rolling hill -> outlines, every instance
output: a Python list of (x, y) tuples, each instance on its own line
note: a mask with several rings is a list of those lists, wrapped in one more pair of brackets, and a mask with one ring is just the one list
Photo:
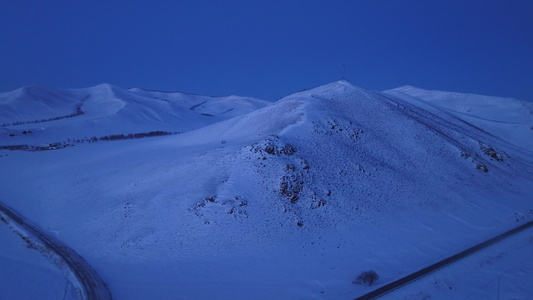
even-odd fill
[[(533, 217), (533, 156), (529, 145), (533, 132), (524, 129), (532, 123), (531, 105), (514, 100), (434, 92), (408, 87), (382, 92), (371, 91), (340, 81), (288, 96), (272, 103), (246, 97), (211, 97), (130, 89), (101, 85), (87, 89), (63, 91), (33, 87), (0, 95), (1, 132), (0, 169), (1, 201), (17, 209), (41, 228), (57, 233), (59, 238), (83, 255), (107, 282), (115, 299), (177, 298), (276, 299), (349, 299), (365, 293), (369, 288), (350, 283), (363, 270), (374, 269), (380, 275), (379, 286)], [(514, 136), (508, 122), (519, 123), (520, 129)], [(7, 146), (30, 145), (17, 151)], [(533, 273), (527, 270), (523, 280), (532, 279)], [(28, 112), (20, 112), (30, 102), (33, 106)], [(164, 132), (169, 134), (153, 136), (149, 132)], [(148, 134), (125, 138), (134, 133)], [(114, 135), (122, 138), (100, 139)]]

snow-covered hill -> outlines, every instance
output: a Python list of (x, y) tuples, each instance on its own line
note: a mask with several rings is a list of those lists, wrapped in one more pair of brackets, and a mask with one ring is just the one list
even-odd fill
[(0, 118), (4, 125), (22, 121), (39, 120), (69, 115), (75, 113), (82, 100), (72, 93), (68, 91), (63, 91), (51, 88), (35, 86), (29, 86), (10, 92), (0, 94)]
[[(77, 144), (63, 149), (33, 152), (4, 150), (0, 152), (1, 199), (43, 228), (58, 233), (60, 239), (83, 255), (107, 282), (115, 299), (175, 298), (278, 299), (350, 299), (369, 291), (369, 287), (352, 285), (351, 281), (362, 271), (374, 268), (380, 276), (377, 286), (384, 284), (436, 261), (533, 217), (533, 156), (524, 144), (511, 143), (483, 127), (439, 104), (428, 103), (424, 95), (410, 95), (405, 88), (384, 93), (373, 92), (340, 81), (289, 96), (269, 105), (256, 99), (232, 97), (217, 98), (119, 88), (103, 85), (85, 90), (67, 91), (73, 99), (80, 99), (82, 114), (57, 120), (6, 126), (2, 143), (19, 139), (28, 144), (79, 136), (93, 136), (174, 129), (182, 134), (148, 138)], [(1, 109), (7, 116), (14, 100), (4, 93)], [(476, 118), (499, 115), (491, 110), (479, 110)], [(12, 136), (8, 134), (23, 131), (39, 132)], [(533, 272), (526, 270), (524, 277), (532, 279)], [(528, 114), (514, 107), (513, 114)]]
[(464, 94), (452, 92), (434, 91), (426, 90), (410, 86), (404, 86), (390, 90), (384, 92), (407, 101), (427, 101), (429, 105), (434, 105), (473, 125), (477, 126), (509, 143), (519, 146), (525, 150), (529, 150), (532, 155), (533, 143), (533, 103), (509, 98), (502, 98), (470, 94)]
[(13, 92), (0, 94), (0, 124), (4, 124), (0, 132), (0, 144), (54, 143), (120, 134), (130, 134), (155, 131), (176, 132), (183, 132), (195, 129), (246, 113), (270, 104), (270, 102), (252, 98), (235, 96), (223, 97), (213, 97), (192, 95), (176, 92), (158, 92), (135, 89), (126, 90), (107, 84), (103, 84), (90, 88), (64, 91), (43, 87), (26, 87)]

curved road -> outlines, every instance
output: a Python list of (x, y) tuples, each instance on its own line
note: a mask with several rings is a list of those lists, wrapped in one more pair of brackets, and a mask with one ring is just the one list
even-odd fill
[(375, 299), (382, 296), (431, 273), (482, 249), (492, 245), (516, 233), (533, 226), (533, 221), (529, 221), (529, 222), (501, 234), (458, 253), (420, 270), (379, 288), (355, 299), (356, 300), (366, 300)]
[(58, 240), (49, 235), (39, 228), (24, 221), (21, 215), (0, 203), (0, 211), (12, 221), (18, 224), (42, 243), (46, 248), (51, 250), (63, 259), (73, 272), (83, 288), (86, 299), (93, 300), (111, 300), (112, 297), (107, 286), (97, 274), (82, 257), (75, 251), (62, 243)]

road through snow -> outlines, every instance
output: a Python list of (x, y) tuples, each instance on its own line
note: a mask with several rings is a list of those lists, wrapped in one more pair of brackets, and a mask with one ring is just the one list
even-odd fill
[(58, 240), (49, 235), (39, 228), (27, 222), (25, 222), (22, 216), (4, 205), (0, 203), (0, 212), (4, 214), (5, 217), (16, 223), (22, 228), (31, 236), (30, 240), (34, 237), (48, 249), (60, 257), (69, 267), (79, 282), (83, 290), (82, 295), (84, 299), (93, 300), (111, 300), (112, 297), (107, 286), (97, 274), (77, 252), (65, 245)]
[(528, 222), (483, 242), (478, 244), (429, 266), (406, 276), (355, 299), (356, 300), (365, 300), (376, 299), (401, 287), (423, 277), (465, 257), (484, 248), (488, 247), (514, 234), (533, 226), (533, 220)]

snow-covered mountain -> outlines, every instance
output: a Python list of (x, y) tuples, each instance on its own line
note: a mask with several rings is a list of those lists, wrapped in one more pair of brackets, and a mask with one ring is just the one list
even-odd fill
[[(90, 88), (74, 90), (59, 90), (35, 86), (25, 87), (13, 92), (0, 94), (0, 122), (3, 126), (0, 138), (12, 137), (1, 144), (31, 142), (48, 143), (120, 134), (125, 134), (155, 131), (183, 132), (195, 129), (252, 111), (271, 103), (263, 100), (246, 97), (231, 96), (227, 97), (213, 97), (193, 95), (176, 92), (162, 92), (133, 89), (126, 90), (107, 84), (103, 84)], [(32, 131), (31, 139), (27, 136), (24, 132)]]
[[(0, 95), (0, 123), (4, 123), (0, 146), (29, 145), (58, 142), (68, 143), (69, 147), (20, 148), (0, 150), (1, 201), (10, 205), (42, 228), (57, 234), (58, 238), (81, 253), (108, 284), (115, 299), (177, 298), (258, 299), (351, 299), (370, 290), (350, 283), (361, 272), (372, 268), (380, 274), (379, 286), (427, 265), (533, 217), (533, 155), (529, 146), (533, 131), (522, 130), (532, 122), (531, 105), (514, 100), (427, 91), (406, 87), (380, 93), (363, 89), (341, 81), (285, 97), (273, 103), (235, 96), (218, 98), (120, 88), (105, 85), (79, 90), (59, 91), (33, 87)], [(77, 139), (157, 131), (180, 134), (130, 139), (99, 139), (82, 143)], [(466, 293), (477, 288), (475, 280), (470, 288), (453, 276), (446, 284)], [(428, 283), (421, 295), (446, 295)], [(486, 265), (468, 269), (473, 276), (490, 268)], [(520, 132), (515, 134), (508, 122), (520, 123)], [(519, 281), (506, 285), (516, 293)], [(25, 102), (36, 110), (21, 112)], [(530, 281), (533, 275), (529, 268), (523, 277)], [(519, 295), (531, 295), (531, 288)]]

